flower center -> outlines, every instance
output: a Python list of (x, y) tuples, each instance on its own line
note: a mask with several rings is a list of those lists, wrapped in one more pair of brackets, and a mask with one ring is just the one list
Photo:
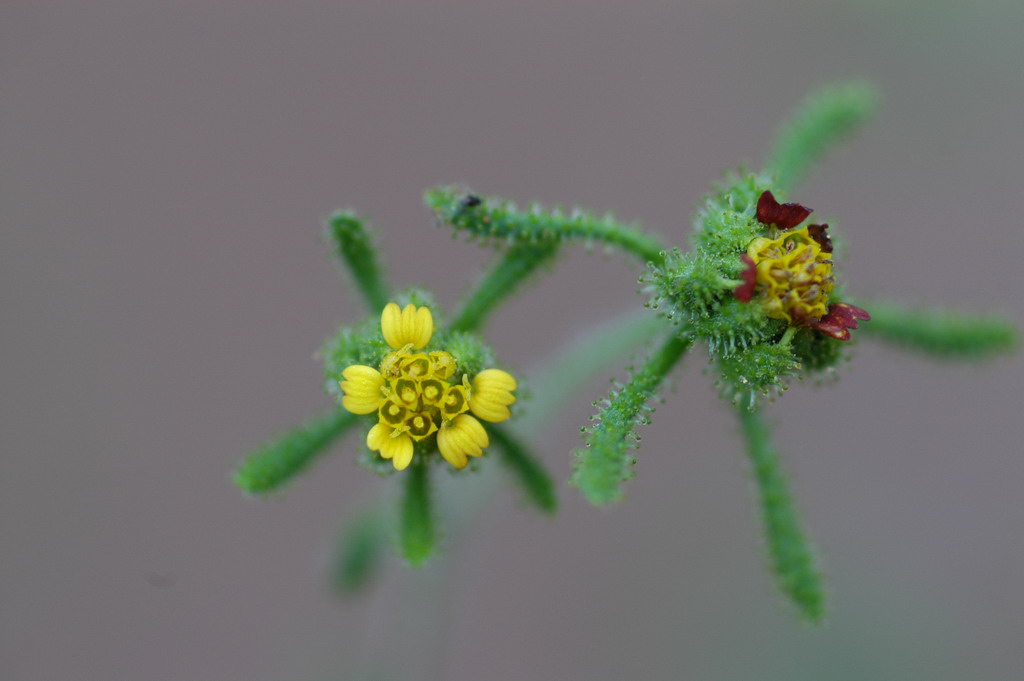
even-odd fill
[(747, 254), (756, 265), (756, 278), (761, 302), (765, 308), (769, 317), (783, 319), (792, 324), (819, 319), (827, 313), (829, 297), (834, 285), (830, 254), (822, 250), (820, 243), (811, 236), (806, 228), (786, 232), (773, 239), (762, 237), (753, 240), (748, 247)]
[(457, 367), (455, 359), (448, 352), (438, 351), (428, 354), (410, 353), (411, 345), (390, 353), (382, 359), (380, 371), (388, 383), (383, 391), (387, 399), (378, 411), (379, 421), (393, 428), (392, 434), (407, 433), (416, 440), (420, 440), (436, 432), (441, 423), (449, 421), (468, 410), (468, 388), (465, 384), (453, 385), (446, 380), (455, 374)]

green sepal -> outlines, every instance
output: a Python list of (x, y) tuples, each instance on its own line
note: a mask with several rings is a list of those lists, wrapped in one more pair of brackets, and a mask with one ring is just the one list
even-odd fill
[(751, 240), (764, 233), (765, 227), (755, 219), (755, 210), (758, 198), (766, 190), (773, 189), (769, 177), (740, 171), (727, 173), (723, 183), (714, 187), (714, 191), (704, 197), (704, 203), (697, 213), (694, 222), (694, 233), (692, 239), (695, 248), (702, 250), (722, 264), (730, 266), (747, 247)]
[(351, 326), (342, 326), (325, 343), (320, 353), (324, 364), (325, 381), (324, 386), (326, 392), (337, 400), (340, 406), (342, 394), (340, 387), (343, 371), (348, 367), (354, 365), (365, 365), (378, 369), (382, 358), (392, 350), (383, 337), (380, 327), (380, 316), (376, 315)]
[(730, 354), (717, 357), (715, 362), (719, 373), (718, 383), (722, 397), (735, 405), (750, 409), (755, 407), (759, 397), (772, 397), (787, 388), (787, 379), (799, 373), (802, 368), (788, 343), (761, 342)]
[[(821, 372), (837, 367), (840, 363), (846, 359), (851, 342), (838, 340), (817, 331), (809, 329), (799, 329), (792, 340), (791, 347), (795, 358), (802, 366), (805, 373), (810, 374)], [(860, 334), (857, 330), (853, 334)]]

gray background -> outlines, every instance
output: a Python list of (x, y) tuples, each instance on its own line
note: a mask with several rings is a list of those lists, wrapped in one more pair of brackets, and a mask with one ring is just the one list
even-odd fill
[[(5, 2), (0, 12), (0, 295), (2, 299), (2, 472), (0, 476), (0, 667), (4, 679), (176, 680), (341, 679), (370, 668), (382, 679), (1008, 679), (1020, 675), (1024, 629), (1024, 469), (1020, 357), (977, 367), (945, 367), (864, 341), (837, 387), (797, 386), (771, 411), (809, 528), (823, 552), (833, 596), (830, 620), (821, 630), (799, 624), (766, 575), (746, 469), (732, 421), (694, 356), (645, 435), (639, 470), (625, 504), (608, 512), (591, 508), (563, 485), (563, 511), (553, 522), (538, 518), (507, 485), (444, 561), (418, 576), (393, 565), (371, 594), (346, 602), (330, 593), (324, 571), (333, 538), (346, 519), (391, 486), (355, 468), (353, 441), (271, 502), (246, 499), (229, 483), (229, 472), (248, 446), (326, 405), (313, 352), (337, 324), (362, 314), (319, 239), (323, 217), (347, 205), (374, 216), (390, 272), (400, 282), (432, 285), (449, 306), (488, 256), (436, 229), (419, 199), (423, 189), (453, 180), (521, 200), (575, 203), (636, 219), (675, 244), (684, 242), (692, 206), (722, 169), (760, 160), (773, 130), (804, 92), (831, 79), (867, 75), (885, 91), (885, 110), (858, 141), (833, 156), (795, 197), (834, 221), (850, 245), (843, 271), (853, 291), (1024, 315), (1020, 296), (1023, 12), (1018, 1), (816, 3), (802, 0), (666, 2), (190, 2)], [(487, 333), (504, 360), (525, 374), (561, 340), (638, 302), (635, 266), (624, 259), (574, 251), (550, 278), (506, 306)], [(561, 481), (602, 378), (576, 399), (542, 439), (541, 453)], [(410, 609), (444, 577), (440, 599)]]

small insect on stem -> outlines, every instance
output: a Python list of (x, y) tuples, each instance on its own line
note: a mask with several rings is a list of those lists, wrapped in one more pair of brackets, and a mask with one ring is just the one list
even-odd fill
[(460, 208), (470, 208), (475, 207), (481, 205), (482, 201), (479, 197), (473, 194), (469, 194), (460, 200), (459, 203)]

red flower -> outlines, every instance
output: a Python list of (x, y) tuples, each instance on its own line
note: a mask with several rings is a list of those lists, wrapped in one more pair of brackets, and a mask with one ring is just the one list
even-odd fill
[(801, 205), (793, 203), (779, 204), (770, 191), (764, 191), (758, 200), (756, 214), (757, 220), (766, 225), (773, 226), (780, 230), (787, 230), (797, 226), (809, 216), (812, 210)]
[(871, 317), (867, 311), (856, 306), (844, 303), (834, 303), (829, 306), (827, 314), (818, 321), (807, 320), (807, 326), (820, 331), (831, 337), (841, 341), (846, 341), (850, 339), (850, 329), (858, 329), (858, 320), (869, 321)]
[(741, 261), (744, 263), (745, 267), (740, 275), (743, 283), (734, 290), (734, 294), (739, 301), (744, 303), (749, 302), (752, 298), (754, 293), (756, 282), (756, 266), (754, 261), (748, 254), (744, 253), (741, 257)]

